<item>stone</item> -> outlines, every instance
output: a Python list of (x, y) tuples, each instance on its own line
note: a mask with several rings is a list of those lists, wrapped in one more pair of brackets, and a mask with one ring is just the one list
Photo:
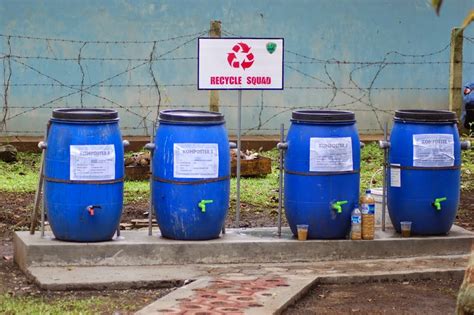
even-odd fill
[(0, 145), (0, 160), (4, 161), (8, 163), (15, 162), (17, 161), (17, 149), (12, 145), (8, 144), (6, 145)]

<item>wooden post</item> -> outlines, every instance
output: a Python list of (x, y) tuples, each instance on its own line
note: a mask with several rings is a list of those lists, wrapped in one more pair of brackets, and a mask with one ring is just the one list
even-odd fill
[[(211, 111), (218, 112), (219, 110), (219, 91), (217, 90), (213, 90), (209, 91), (209, 110)], [(211, 21), (209, 35), (212, 38), (220, 38), (221, 36), (221, 21)]]
[(450, 66), (449, 89), (449, 110), (455, 111), (459, 118), (461, 114), (462, 102), (462, 90), (463, 84), (462, 80), (463, 60), (463, 29), (459, 28), (453, 28), (451, 32), (451, 37), (450, 62)]

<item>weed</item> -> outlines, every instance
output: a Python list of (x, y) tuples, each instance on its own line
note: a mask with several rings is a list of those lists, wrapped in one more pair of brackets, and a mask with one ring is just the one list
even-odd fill
[[(0, 161), (0, 191), (15, 192), (34, 192), (37, 184), (39, 167), (40, 155), (31, 153), (18, 153), (18, 162), (14, 163), (7, 163)], [(272, 173), (264, 177), (244, 178), (241, 179), (241, 201), (247, 203), (258, 206), (270, 208), (277, 206), (278, 196), (278, 178), (279, 174), (278, 163), (278, 150), (275, 149), (261, 154), (272, 159)], [(369, 143), (361, 150), (361, 191), (369, 187), (382, 187), (382, 178), (383, 150), (379, 149), (376, 143)], [(149, 196), (149, 185), (148, 181), (126, 181), (124, 191), (124, 199), (126, 203), (135, 202), (142, 202), (148, 200)], [(474, 150), (462, 151), (462, 172), (461, 190), (474, 190)], [(236, 200), (236, 178), (231, 179), (231, 200)]]
[(35, 297), (13, 297), (7, 294), (0, 295), (0, 313), (3, 314), (59, 314), (85, 314), (112, 313), (118, 309), (130, 311), (137, 307), (134, 306), (120, 301), (113, 300), (107, 297), (91, 297), (79, 299), (73, 298), (62, 298), (49, 301), (43, 298)]

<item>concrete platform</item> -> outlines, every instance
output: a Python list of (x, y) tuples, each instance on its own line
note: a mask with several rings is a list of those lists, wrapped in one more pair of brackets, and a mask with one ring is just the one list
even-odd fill
[(410, 258), (363, 260), (351, 260), (315, 262), (309, 263), (215, 264), (166, 265), (156, 266), (79, 266), (57, 267), (29, 267), (26, 272), (40, 288), (51, 290), (66, 290), (83, 289), (92, 290), (138, 288), (176, 287), (204, 277), (242, 276), (289, 275), (309, 276), (313, 280), (317, 277), (319, 283), (336, 283), (359, 282), (370, 280), (399, 280), (420, 279), (434, 277), (450, 277), (457, 276), (461, 279), (467, 264), (468, 255), (451, 255), (449, 256), (430, 256)]
[(288, 228), (283, 229), (282, 237), (276, 236), (276, 228), (242, 229), (231, 229), (224, 235), (218, 239), (206, 241), (178, 241), (161, 238), (156, 230), (151, 238), (146, 231), (124, 231), (121, 238), (109, 242), (87, 243), (60, 242), (50, 236), (42, 238), (37, 234), (32, 236), (27, 232), (16, 232), (14, 236), (14, 260), (24, 272), (30, 267), (67, 266), (146, 266), (169, 265), (204, 264), (261, 263), (283, 263), (346, 260), (402, 258), (437, 255), (469, 255), (474, 233), (453, 225), (451, 232), (446, 236), (402, 238), (392, 230), (376, 231), (376, 239), (372, 241), (324, 240), (297, 241), (291, 234)]
[(232, 229), (218, 239), (207, 241), (180, 241), (163, 239), (156, 230), (153, 236), (148, 236), (146, 231), (124, 231), (119, 239), (107, 242), (91, 243), (75, 243), (58, 241), (51, 237), (51, 232), (44, 238), (24, 232), (17, 232), (14, 236), (14, 260), (20, 267), (40, 288), (50, 290), (63, 290), (86, 289), (93, 290), (139, 288), (179, 287), (141, 310), (136, 314), (182, 314), (187, 313), (232, 314), (278, 314), (301, 297), (317, 283), (337, 283), (435, 278), (462, 278), (474, 238), (474, 233), (455, 226), (447, 236), (402, 238), (392, 230), (376, 231), (376, 239), (372, 241), (326, 240), (299, 241), (294, 238), (288, 228), (283, 229), (282, 237), (277, 237), (275, 228), (244, 229)]
[(451, 256), (449, 257), (401, 258), (397, 259), (348, 261), (288, 264), (236, 265), (211, 269), (196, 281), (177, 289), (140, 310), (135, 314), (187, 314), (187, 312), (207, 314), (278, 314), (296, 301), (315, 285), (322, 283), (339, 283), (394, 280), (407, 281), (422, 279), (462, 278), (467, 262), (467, 256)]

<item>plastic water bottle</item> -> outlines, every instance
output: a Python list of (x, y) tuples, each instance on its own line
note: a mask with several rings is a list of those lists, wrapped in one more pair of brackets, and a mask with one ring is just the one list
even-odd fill
[(362, 226), (361, 228), (362, 222), (362, 216), (360, 211), (357, 207), (352, 211), (351, 218), (351, 240), (361, 240), (362, 238), (362, 231), (361, 233)]
[(366, 190), (366, 194), (361, 198), (362, 225), (362, 238), (365, 240), (373, 240), (375, 232), (375, 200), (371, 194), (371, 190)]

